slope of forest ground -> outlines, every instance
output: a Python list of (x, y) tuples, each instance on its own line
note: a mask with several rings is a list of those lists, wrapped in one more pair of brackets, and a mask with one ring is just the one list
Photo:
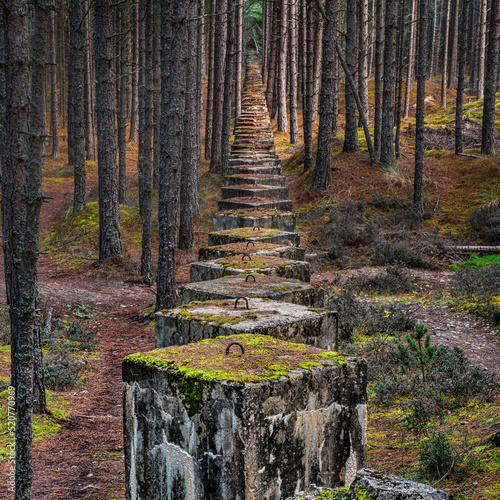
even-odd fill
[[(439, 86), (429, 83), (428, 94), (429, 150), (426, 154), (424, 191), (426, 218), (420, 226), (411, 214), (413, 143), (412, 118), (403, 121), (402, 156), (397, 167), (387, 172), (369, 164), (367, 153), (342, 154), (341, 130), (332, 147), (332, 181), (330, 191), (319, 194), (308, 189), (312, 172), (302, 172), (301, 150), (287, 142), (288, 134), (276, 133), (274, 141), (283, 160), (303, 243), (311, 253), (326, 252), (329, 256), (315, 261), (313, 280), (327, 287), (332, 307), (341, 310), (343, 347), (344, 352), (368, 356), (372, 369), (370, 375), (370, 406), (368, 436), (369, 466), (432, 483), (450, 471), (437, 485), (462, 499), (491, 499), (500, 498), (500, 417), (497, 388), (490, 374), (500, 372), (499, 316), (498, 288), (484, 290), (489, 268), (479, 266), (500, 261), (445, 253), (444, 245), (481, 242), (470, 218), (475, 208), (498, 206), (500, 195), (500, 158), (478, 158), (452, 155), (446, 127), (452, 126), (453, 107), (443, 111), (437, 107)], [(49, 374), (55, 386), (48, 396), (51, 415), (36, 417), (34, 461), (35, 465), (34, 498), (48, 500), (76, 498), (96, 499), (124, 498), (121, 384), (121, 360), (129, 353), (148, 350), (155, 344), (151, 316), (154, 295), (139, 279), (141, 227), (137, 203), (137, 145), (129, 142), (127, 203), (120, 208), (124, 252), (121, 257), (99, 265), (97, 258), (97, 163), (88, 161), (88, 207), (80, 214), (72, 215), (72, 167), (67, 165), (63, 141), (59, 160), (47, 159), (43, 181), (44, 194), (55, 198), (43, 207), (41, 243), (40, 284), (44, 315), (52, 307), (52, 333), (45, 339), (45, 355), (53, 368)], [(405, 335), (417, 324), (425, 324), (433, 343), (461, 348), (479, 369), (474, 369), (455, 351), (438, 350), (424, 385), (411, 361), (403, 373), (396, 344), (406, 345)], [(203, 160), (200, 173), (199, 216), (196, 220), (196, 248), (179, 253), (178, 282), (188, 281), (189, 263), (196, 259), (198, 247), (206, 243), (222, 180), (208, 172), (208, 162)], [(0, 349), (0, 380), (5, 390), (9, 376), (8, 316), (2, 293), (2, 345)], [(465, 104), (471, 124), (468, 154), (477, 156), (474, 124), (480, 117), (480, 103)], [(0, 496), (6, 497), (6, 460), (0, 464)], [(445, 386), (450, 381), (436, 373), (459, 374), (462, 385)], [(6, 458), (6, 438), (1, 422), (0, 427), (0, 457)], [(463, 260), (474, 270), (471, 276), (463, 273)], [(6, 392), (1, 393), (1, 412), (5, 412)], [(481, 294), (467, 292), (482, 285)], [(157, 244), (157, 233), (153, 232), (153, 245)], [(444, 398), (443, 391), (455, 395)]]

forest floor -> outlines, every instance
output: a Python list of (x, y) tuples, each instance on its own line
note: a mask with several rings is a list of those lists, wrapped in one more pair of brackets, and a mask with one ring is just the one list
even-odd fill
[[(140, 259), (140, 221), (137, 211), (136, 145), (130, 142), (128, 162), (128, 203), (122, 207), (122, 228), (125, 251), (122, 258), (98, 265), (96, 258), (97, 239), (96, 202), (97, 168), (95, 162), (87, 162), (89, 207), (80, 215), (71, 214), (72, 190), (72, 168), (66, 165), (64, 146), (60, 160), (48, 159), (43, 182), (44, 194), (55, 198), (42, 208), (41, 247), (49, 252), (40, 258), (39, 279), (44, 313), (53, 306), (53, 317), (63, 322), (79, 321), (86, 329), (95, 332), (100, 348), (87, 356), (85, 383), (66, 391), (50, 391), (48, 398), (52, 412), (35, 430), (33, 499), (40, 500), (94, 499), (125, 499), (122, 415), (121, 361), (127, 354), (149, 350), (154, 347), (154, 331), (149, 314), (154, 300), (153, 292), (139, 281), (138, 270)], [(369, 165), (366, 151), (352, 156), (341, 153), (341, 141), (333, 141), (332, 188), (320, 197), (306, 188), (311, 173), (301, 171), (299, 150), (287, 142), (286, 134), (276, 133), (275, 141), (281, 157), (287, 161), (285, 169), (298, 218), (302, 240), (309, 251), (328, 250), (333, 245), (317, 236), (317, 226), (328, 223), (327, 207), (333, 204), (362, 201), (369, 210), (367, 218), (373, 218), (383, 212), (369, 203), (377, 195), (392, 199), (411, 199), (412, 137), (411, 118), (404, 125), (402, 149), (405, 156), (391, 173)], [(455, 157), (447, 149), (434, 149), (426, 154), (425, 205), (431, 214), (420, 229), (404, 232), (409, 244), (432, 237), (461, 242), (464, 227), (472, 209), (500, 197), (500, 158)], [(461, 260), (457, 256), (445, 259), (437, 269), (411, 269), (414, 286), (412, 292), (389, 295), (368, 295), (362, 299), (379, 304), (398, 303), (429, 329), (433, 342), (462, 348), (472, 361), (491, 372), (500, 372), (500, 335), (490, 323), (448, 306), (442, 298), (454, 274), (447, 265)], [(419, 436), (409, 436), (391, 412), (375, 406), (369, 410), (369, 465), (396, 473), (415, 469)], [(468, 464), (440, 484), (463, 499), (500, 499), (500, 458), (495, 454), (487, 465)], [(200, 214), (196, 221), (196, 248), (179, 254), (178, 282), (188, 281), (188, 264), (196, 259), (197, 249), (206, 242), (220, 189), (221, 180), (208, 173), (208, 163), (204, 160), (201, 167)], [(358, 275), (371, 276), (381, 271), (361, 255), (334, 261), (317, 261), (312, 279), (335, 291), (341, 281)], [(496, 403), (478, 403), (460, 413), (458, 421), (473, 420), (479, 425), (471, 425), (467, 446), (478, 447), (492, 431), (500, 426), (499, 407)], [(10, 498), (6, 488), (7, 465), (1, 452), (6, 439), (0, 434), (0, 498)], [(0, 348), (0, 380), (8, 380), (10, 362), (8, 348)], [(429, 119), (439, 128), (446, 125), (446, 114), (431, 106)], [(2, 289), (0, 304), (5, 322), (7, 307)], [(431, 85), (430, 95), (437, 99), (438, 88)], [(0, 259), (0, 276), (3, 276), (3, 259)], [(157, 245), (157, 232), (153, 232), (153, 244)], [(477, 148), (467, 153), (477, 155)]]

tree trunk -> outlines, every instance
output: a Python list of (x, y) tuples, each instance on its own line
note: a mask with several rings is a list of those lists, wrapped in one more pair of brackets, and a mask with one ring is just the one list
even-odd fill
[(73, 131), (74, 185), (73, 213), (77, 213), (86, 207), (86, 169), (85, 160), (86, 156), (85, 149), (85, 112), (84, 108), (85, 94), (85, 40), (83, 30), (83, 20), (84, 10), (82, 0), (71, 0), (70, 11), (70, 38), (72, 66), (69, 71), (72, 71)]
[(122, 253), (118, 197), (117, 160), (115, 117), (115, 107), (113, 61), (113, 13), (112, 8), (113, 0), (95, 0), (95, 68), (96, 90), (97, 155), (99, 183), (98, 187), (99, 205), (99, 260), (105, 260)]
[(276, 58), (277, 34), (276, 23), (277, 25), (275, 3), (279, 0), (268, 0), (270, 7), (270, 27), (269, 40), (270, 42), (269, 53), (266, 94), (265, 94), (267, 106), (271, 112), (273, 101), (272, 103), (275, 81)]
[(438, 0), (434, 0), (433, 23), (433, 34), (432, 39), (431, 52), (430, 56), (431, 58), (429, 76), (430, 74), (430, 78), (435, 77), (437, 73), (437, 59), (439, 51), (438, 48), (438, 11), (437, 7), (438, 3)]
[(153, 45), (152, 62), (153, 60), (152, 89), (153, 121), (153, 189), (158, 191), (159, 183), (160, 139), (160, 120), (161, 106), (160, 97), (161, 75), (160, 50), (161, 46), (160, 37), (160, 22), (159, 13), (155, 8), (154, 12)]
[(129, 141), (138, 142), (139, 138), (138, 101), (138, 83), (139, 61), (139, 42), (138, 38), (139, 8), (139, 0), (132, 0), (130, 9), (131, 17), (131, 94), (132, 92), (131, 101), (130, 120)]
[[(139, 29), (141, 35), (141, 26), (144, 30), (143, 54), (141, 68), (143, 72), (142, 81), (144, 86), (142, 91), (143, 101), (143, 112), (139, 114), (139, 149), (138, 156), (139, 162), (138, 166), (139, 178), (139, 208), (143, 220), (142, 233), (141, 274), (146, 284), (150, 285), (152, 281), (151, 261), (152, 201), (152, 142), (153, 120), (152, 85), (153, 74), (152, 62), (153, 40), (153, 0), (145, 0), (144, 11), (144, 19), (139, 19)], [(138, 89), (141, 93), (141, 83)]]
[(214, 57), (215, 35), (215, 22), (216, 18), (215, 13), (216, 0), (210, 0), (210, 15), (208, 51), (208, 73), (207, 98), (205, 128), (205, 149), (204, 153), (205, 159), (210, 160), (211, 154), (212, 132), (213, 110), (214, 73)]
[(365, 115), (368, 119), (369, 113), (368, 88), (368, 30), (369, 26), (368, 19), (368, 0), (358, 0), (359, 25), (358, 42), (359, 47), (358, 54), (358, 91)]
[(122, 5), (119, 11), (120, 27), (120, 45), (119, 49), (120, 59), (120, 65), (119, 96), (117, 122), (118, 128), (117, 137), (118, 143), (119, 163), (118, 168), (119, 186), (118, 193), (119, 203), (122, 204), (126, 202), (126, 151), (127, 147), (126, 132), (127, 108), (127, 56), (127, 40), (125, 35), (127, 30), (126, 13)]
[(458, 34), (459, 26), (458, 28), (459, 10), (459, 0), (454, 0), (452, 14), (453, 12), (453, 30), (452, 45), (450, 49), (450, 65), (448, 79), (448, 88), (453, 88), (454, 86), (456, 75), (457, 54), (458, 44)]
[(88, 2), (84, 1), (83, 13), (85, 14), (83, 25), (85, 35), (84, 70), (85, 85), (84, 86), (84, 112), (85, 134), (85, 142), (86, 160), (93, 161), (94, 159), (93, 123), (92, 77), (90, 28), (88, 8)]
[(59, 158), (60, 153), (59, 146), (59, 124), (58, 120), (59, 116), (57, 80), (57, 69), (56, 46), (56, 12), (51, 12), (51, 27), (49, 36), (50, 46), (50, 84), (51, 88), (50, 92), (51, 96), (51, 112), (50, 129), (52, 154), (53, 158)]
[(313, 123), (317, 123), (318, 115), (320, 87), (322, 64), (322, 57), (321, 53), (322, 49), (323, 25), (323, 19), (316, 10), (315, 15), (314, 46), (315, 47), (314, 54), (314, 79), (313, 102)]
[(224, 81), (223, 121), (222, 122), (222, 173), (224, 176), (229, 165), (231, 128), (231, 110), (233, 101), (234, 77), (235, 19), (234, 12), (235, 0), (228, 0), (227, 5), (228, 12), (227, 17), (226, 58)]
[(405, 32), (405, 0), (401, 0), (400, 3), (399, 31), (397, 44), (398, 48), (397, 49), (398, 54), (397, 59), (397, 77), (396, 85), (397, 89), (396, 102), (396, 120), (395, 127), (396, 125), (395, 142), (395, 155), (396, 159), (400, 159), (400, 134), (401, 124), (402, 108), (403, 74), (403, 52)]
[(66, 46), (65, 50), (66, 54), (66, 72), (67, 94), (67, 143), (68, 165), (74, 165), (73, 134), (73, 60), (72, 62), (73, 52), (71, 48), (71, 23), (67, 23), (65, 26), (65, 38)]
[(477, 99), (479, 100), (484, 98), (485, 74), (486, 39), (487, 25), (487, 0), (481, 0), (480, 8), (481, 7), (479, 31), (478, 67), (477, 92)]
[(467, 46), (466, 48), (469, 22), (468, 17), (470, 0), (464, 0), (463, 3), (461, 27), (459, 73), (458, 78), (458, 82), (456, 102), (455, 127), (455, 153), (457, 154), (462, 153), (462, 126), (463, 104), (463, 96), (466, 66)]
[(410, 29), (410, 42), (406, 83), (405, 99), (403, 112), (404, 118), (408, 118), (409, 113), (410, 99), (410, 95), (412, 87), (413, 81), (413, 72), (415, 57), (416, 35), (416, 30), (417, 0), (411, 0), (411, 13), (410, 18), (411, 22)]
[(328, 188), (330, 184), (331, 144), (333, 113), (334, 104), (333, 100), (335, 89), (334, 81), (335, 75), (335, 41), (337, 34), (336, 12), (338, 5), (336, 0), (327, 0), (325, 6), (326, 16), (324, 23), (322, 59), (321, 91), (320, 102), (320, 117), (318, 135), (318, 144), (316, 162), (313, 177), (312, 188), (316, 190), (324, 190)]
[[(162, 90), (160, 186), (159, 199), (159, 248), (156, 311), (175, 307), (176, 289), (175, 276), (179, 205), (179, 195), (183, 156), (185, 101), (186, 94), (194, 90), (196, 79), (188, 80), (187, 75), (188, 44), (185, 42), (188, 38), (188, 20), (192, 9), (191, 4), (196, 5), (196, 1), (174, 0), (171, 16), (167, 1), (162, 0), (162, 26), (172, 22), (172, 38), (168, 64), (170, 68), (168, 93)], [(165, 37), (162, 37), (162, 84), (167, 64), (166, 46)], [(226, 6), (219, 5), (218, 13), (224, 11)], [(222, 24), (222, 18), (218, 15), (217, 24)]]
[(226, 23), (225, 19), (226, 15), (226, 0), (216, 0), (215, 30), (214, 53), (214, 83), (213, 106), (212, 133), (212, 139), (210, 161), (210, 173), (222, 174), (222, 132), (224, 93), (224, 66), (226, 47)]
[(289, 96), (290, 118), (290, 144), (297, 144), (299, 141), (299, 133), (297, 113), (297, 77), (298, 73), (297, 62), (297, 5), (295, 0), (291, 0), (289, 6), (289, 32), (290, 36), (289, 45), (289, 63), (290, 79)]
[[(38, 236), (39, 213), (41, 201), (41, 158), (35, 156), (42, 147), (43, 139), (40, 135), (40, 128), (32, 130), (33, 136), (27, 133), (35, 121), (39, 128), (43, 121), (40, 115), (44, 110), (35, 110), (30, 122), (30, 63), (28, 2), (24, 0), (12, 0), (4, 4), (3, 12), (5, 16), (4, 32), (5, 48), (6, 100), (5, 141), (2, 165), (2, 224), (4, 231), (5, 274), (11, 326), (11, 361), (12, 383), (15, 389), (16, 425), (15, 435), (16, 443), (15, 500), (30, 500), (33, 476), (32, 455), (33, 426), (34, 341), (36, 318)], [(44, 92), (40, 81), (34, 81), (37, 97)], [(38, 4), (34, 11), (36, 17), (41, 13)], [(46, 51), (41, 55), (42, 61), (46, 55)], [(39, 20), (35, 19), (35, 27)]]
[(385, 0), (377, 0), (376, 36), (375, 63), (375, 105), (374, 128), (374, 146), (376, 158), (380, 158), (381, 142), (382, 108), (383, 84), (383, 56), (384, 48)]
[(243, 0), (236, 0), (236, 40), (235, 73), (235, 96), (234, 100), (235, 104), (235, 125), (237, 119), (241, 116), (241, 110), (242, 72), (243, 35)]
[(303, 119), (304, 147), (305, 152), (304, 157), (304, 170), (308, 170), (312, 165), (312, 146), (313, 136), (312, 132), (313, 114), (314, 71), (313, 63), (314, 59), (314, 10), (311, 0), (307, 0), (307, 16), (306, 21), (307, 25), (306, 46), (306, 69), (305, 94), (303, 97)]
[[(357, 128), (356, 105), (355, 99), (351, 88), (346, 79), (345, 84), (345, 137), (343, 147), (343, 152), (359, 152), (358, 132)], [(356, 47), (357, 45), (357, 35), (356, 2), (350, 1), (347, 2), (346, 21), (346, 28), (347, 32), (346, 41), (346, 61), (349, 73), (355, 78), (357, 67)]]
[(500, 2), (493, 0), (490, 13), (488, 49), (486, 64), (483, 111), (482, 132), (481, 153), (490, 156), (494, 155), (495, 137), (495, 107), (496, 95), (498, 84), (500, 41)]
[(444, 57), (442, 71), (441, 96), (441, 107), (446, 109), (447, 105), (446, 100), (447, 78), (448, 56), (449, 32), (450, 3), (450, 0), (446, 0), (446, 10), (444, 20), (443, 18), (445, 32), (444, 33)]
[(420, 0), (419, 21), (418, 56), (417, 79), (417, 99), (416, 122), (415, 161), (413, 207), (416, 215), (421, 219), (423, 218), (423, 181), (424, 159), (424, 137), (425, 99), (425, 87), (427, 63), (427, 53), (428, 49), (427, 44), (427, 0)]
[(384, 76), (382, 121), (380, 165), (384, 168), (391, 168), (394, 164), (394, 136), (393, 132), (394, 122), (394, 94), (395, 84), (396, 50), (397, 18), (397, 0), (386, 0), (385, 38), (384, 61)]
[[(194, 248), (194, 220), (197, 204), (198, 151), (197, 151), (199, 127), (197, 109), (197, 92), (185, 92), (185, 107), (183, 129), (183, 148), (180, 187), (180, 218), (178, 248), (183, 249)], [(187, 37), (185, 41), (187, 53), (186, 82), (197, 82), (197, 46), (196, 42), (197, 36), (197, 22), (191, 21), (188, 25)], [(231, 34), (234, 38), (234, 13), (228, 12), (228, 30), (233, 30)], [(189, 14), (189, 18), (195, 18), (198, 6), (195, 2), (191, 2), (190, 6), (192, 10)], [(234, 62), (226, 57), (226, 73), (228, 62)], [(230, 72), (233, 73), (234, 65), (230, 63), (231, 68)], [(234, 8), (234, 2), (230, 9), (228, 4), (228, 11)], [(232, 78), (230, 84), (234, 84)]]
[(288, 24), (287, 20), (288, 14), (287, 9), (288, 5), (287, 0), (279, 0), (279, 27), (278, 70), (278, 88), (277, 111), (277, 119), (278, 131), (288, 132), (286, 94), (287, 58), (287, 31)]
[(469, 88), (474, 89), (476, 86), (477, 55), (478, 44), (479, 24), (479, 9), (478, 9), (480, 0), (473, 0), (471, 3), (471, 22), (472, 32), (470, 33), (471, 41), (471, 55), (469, 71)]

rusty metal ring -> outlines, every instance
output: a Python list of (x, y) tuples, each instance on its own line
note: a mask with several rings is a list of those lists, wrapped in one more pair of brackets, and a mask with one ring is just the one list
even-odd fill
[(243, 254), (241, 260), (244, 261), (245, 257), (248, 257), (249, 261), (253, 260), (252, 259), (250, 255), (248, 254)]
[(238, 346), (241, 350), (242, 354), (246, 353), (245, 352), (244, 346), (241, 343), (237, 342), (231, 342), (231, 343), (227, 345), (225, 353), (227, 357), (228, 354), (229, 356), (230, 348), (230, 347), (234, 345)]
[(251, 243), (253, 247), (255, 247), (255, 243), (252, 241), (248, 241), (246, 245), (247, 249), (250, 243)]
[(250, 274), (246, 276), (245, 281), (246, 282), (250, 281), (249, 280), (249, 278), (253, 278), (253, 282), (256, 282), (256, 278), (255, 275), (251, 274)]
[(248, 300), (246, 297), (240, 296), (241, 297), (237, 297), (234, 304), (234, 308), (237, 309), (238, 309), (237, 305), (238, 305), (239, 300), (242, 299), (245, 301), (246, 305), (246, 309), (249, 309), (249, 305)]
[(264, 229), (260, 226), (257, 225), (253, 227), (253, 231), (257, 230), (255, 229), (259, 230)]

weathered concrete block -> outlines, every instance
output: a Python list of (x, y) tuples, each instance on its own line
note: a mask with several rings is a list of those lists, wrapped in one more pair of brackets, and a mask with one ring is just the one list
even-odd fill
[(275, 165), (237, 165), (230, 167), (228, 167), (227, 172), (228, 175), (239, 175), (237, 174), (252, 175), (254, 174), (259, 175), (275, 175), (282, 176), (282, 171), (281, 166)]
[(261, 165), (268, 166), (275, 165), (281, 167), (281, 161), (279, 158), (267, 159), (265, 161), (257, 158), (248, 158), (244, 159), (240, 158), (229, 158), (229, 165), (230, 167), (238, 165)]
[(247, 184), (256, 185), (258, 184), (266, 186), (273, 186), (286, 187), (286, 177), (282, 175), (256, 174), (236, 174), (234, 175), (229, 175), (224, 177), (224, 181), (226, 186), (233, 186), (241, 184)]
[(214, 230), (215, 232), (219, 231), (230, 230), (245, 227), (259, 227), (269, 229), (276, 229), (287, 232), (295, 232), (296, 222), (295, 214), (288, 212), (280, 212), (276, 210), (263, 211), (255, 210), (234, 210), (215, 214), (213, 218)]
[(289, 200), (289, 193), (287, 187), (261, 185), (257, 184), (240, 184), (238, 185), (222, 187), (221, 192), (221, 196), (222, 200), (240, 197), (246, 197), (250, 196), (254, 197), (273, 198), (284, 200)]
[(190, 265), (190, 282), (206, 281), (221, 278), (225, 276), (240, 274), (258, 273), (267, 275), (293, 279), (309, 282), (311, 273), (310, 263), (303, 261), (295, 261), (267, 255), (254, 254), (243, 261), (240, 255), (227, 257), (213, 261), (197, 262)]
[(177, 291), (179, 299), (179, 305), (197, 301), (232, 299), (242, 296), (264, 298), (319, 308), (324, 307), (324, 291), (319, 285), (310, 283), (270, 276), (254, 274), (250, 275), (236, 275), (209, 281), (202, 281), (178, 286)]
[(238, 242), (230, 244), (204, 247), (199, 248), (198, 257), (199, 261), (210, 261), (230, 256), (246, 254), (257, 254), (273, 256), (292, 260), (305, 261), (305, 249), (300, 247), (286, 247), (278, 244), (246, 242)]
[[(126, 500), (280, 500), (313, 482), (331, 487), (343, 484), (346, 465), (350, 460), (359, 468), (364, 465), (366, 436), (366, 363), (358, 358), (347, 358), (309, 346), (285, 343), (265, 336), (239, 335), (127, 356), (123, 363)], [(225, 356), (226, 346), (235, 340), (245, 347), (244, 356), (235, 351)]]
[(241, 242), (251, 241), (255, 242), (280, 244), (288, 246), (300, 246), (300, 236), (298, 233), (282, 231), (278, 229), (256, 228), (249, 228), (243, 227), (232, 229), (209, 233), (208, 238), (208, 245), (213, 246)]
[(331, 311), (306, 307), (300, 305), (257, 298), (248, 298), (248, 309), (245, 308), (245, 300), (240, 299), (239, 308), (234, 308), (235, 300), (209, 301), (189, 304), (169, 310), (155, 313), (155, 344), (157, 348), (166, 347), (173, 345), (181, 345), (219, 336), (243, 333), (266, 334), (281, 340), (303, 343), (329, 349), (337, 349), (337, 331), (335, 314)]
[(425, 484), (416, 482), (397, 476), (372, 469), (366, 469), (358, 470), (356, 477), (349, 490), (348, 497), (351, 500), (439, 500), (446, 500), (449, 495), (445, 492), (434, 488)]
[(292, 211), (292, 201), (288, 200), (282, 200), (271, 198), (241, 197), (237, 198), (234, 198), (218, 201), (218, 211), (245, 209), (274, 209), (282, 211)]

